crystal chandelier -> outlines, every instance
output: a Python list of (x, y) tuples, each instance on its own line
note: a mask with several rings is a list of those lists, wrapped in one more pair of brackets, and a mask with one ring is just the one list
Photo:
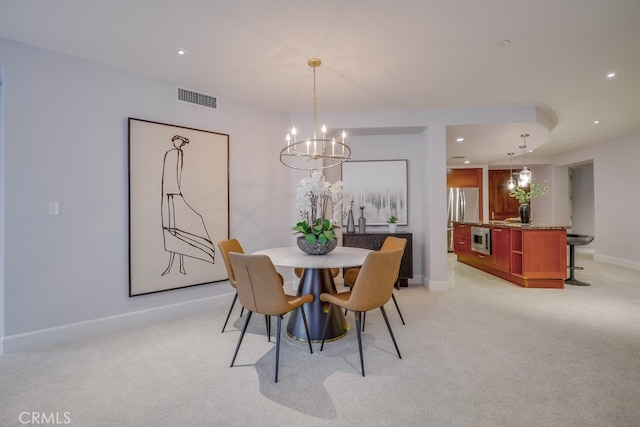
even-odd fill
[(523, 155), (523, 167), (519, 174), (518, 179), (518, 187), (527, 187), (531, 181), (532, 175), (531, 170), (528, 169), (526, 165), (526, 138), (530, 136), (529, 134), (524, 134), (520, 135), (523, 139), (523, 145), (518, 147), (522, 149)]
[(310, 58), (307, 63), (313, 70), (313, 137), (300, 140), (297, 139), (297, 131), (294, 126), (286, 137), (287, 144), (280, 152), (280, 161), (286, 166), (294, 169), (305, 170), (315, 170), (324, 169), (339, 165), (348, 160), (351, 155), (351, 148), (345, 143), (346, 135), (344, 130), (338, 140), (334, 137), (330, 139), (327, 135), (327, 128), (324, 124), (321, 129), (321, 137), (317, 136), (317, 127), (316, 114), (317, 110), (316, 85), (316, 68), (322, 64), (320, 58)]

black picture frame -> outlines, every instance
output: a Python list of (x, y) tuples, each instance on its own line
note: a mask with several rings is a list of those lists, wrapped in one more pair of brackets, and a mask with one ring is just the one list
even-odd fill
[(216, 132), (128, 117), (129, 181), (129, 297), (136, 296), (226, 280), (228, 276), (222, 257), (217, 251), (215, 242), (229, 238), (229, 135)]

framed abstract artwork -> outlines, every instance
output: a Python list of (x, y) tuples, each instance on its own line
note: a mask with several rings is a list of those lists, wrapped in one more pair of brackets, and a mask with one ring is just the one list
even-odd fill
[(217, 253), (216, 242), (229, 238), (229, 174), (228, 170), (229, 136), (225, 134), (138, 119), (128, 118), (129, 154), (129, 297), (225, 280), (229, 278), (221, 255)]
[(391, 215), (397, 216), (399, 225), (408, 225), (407, 188), (407, 159), (402, 160), (358, 161), (348, 161), (342, 164), (342, 179), (345, 190), (350, 193), (353, 204), (353, 213), (356, 223), (360, 215), (360, 207), (364, 207), (364, 215), (367, 225), (385, 225)]

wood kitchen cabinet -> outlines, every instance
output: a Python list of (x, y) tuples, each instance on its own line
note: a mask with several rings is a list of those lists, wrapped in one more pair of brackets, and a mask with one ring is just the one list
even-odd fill
[(510, 246), (510, 229), (505, 227), (493, 227), (491, 236), (492, 250), (492, 254), (495, 268), (501, 271), (508, 273), (510, 272), (510, 257), (511, 253)]
[[(459, 261), (472, 266), (521, 286), (535, 288), (564, 288), (564, 280), (567, 275), (567, 260), (566, 226), (533, 226), (484, 224), (454, 223), (454, 251)], [(480, 254), (470, 249), (471, 225), (491, 228), (491, 255)], [(469, 245), (465, 244), (468, 235)]]
[(465, 168), (461, 169), (447, 169), (447, 188), (477, 188), (480, 196), (478, 200), (478, 207), (479, 221), (483, 221), (483, 204), (485, 203), (482, 196), (483, 192), (483, 181), (482, 176), (483, 172), (483, 168)]
[(454, 252), (457, 254), (464, 254), (474, 259), (474, 262), (480, 264), (490, 267), (494, 266), (494, 261), (493, 256), (486, 254), (474, 251), (471, 248), (471, 229), (472, 225), (467, 223), (454, 223), (453, 229), (454, 247)]
[(508, 218), (519, 217), (519, 202), (515, 198), (510, 196), (509, 191), (506, 185), (510, 175), (510, 170), (488, 170), (489, 206), (489, 217), (491, 221), (504, 220)]
[(404, 287), (408, 286), (408, 279), (413, 277), (412, 246), (412, 234), (404, 232), (391, 233), (383, 232), (367, 232), (365, 233), (343, 233), (342, 238), (343, 246), (363, 248), (373, 250), (379, 250), (387, 236), (392, 236), (407, 239), (407, 244), (401, 262), (399, 277), (399, 285)]
[(453, 230), (453, 247), (455, 253), (471, 254), (471, 225), (468, 224), (454, 223)]
[(560, 277), (564, 281), (567, 275), (567, 242), (566, 231), (562, 232), (549, 230), (527, 230), (522, 232), (522, 276), (529, 278), (537, 278)]

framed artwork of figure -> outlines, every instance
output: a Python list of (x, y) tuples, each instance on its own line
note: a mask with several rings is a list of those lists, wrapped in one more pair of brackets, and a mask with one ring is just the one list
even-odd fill
[(215, 242), (229, 238), (229, 183), (228, 168), (229, 136), (225, 134), (144, 120), (129, 117), (129, 297), (219, 281), (228, 279), (222, 256), (216, 253)]

